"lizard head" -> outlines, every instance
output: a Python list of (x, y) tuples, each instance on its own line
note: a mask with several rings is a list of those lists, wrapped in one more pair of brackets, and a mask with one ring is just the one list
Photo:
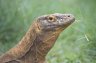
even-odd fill
[(75, 19), (73, 15), (71, 14), (64, 14), (56, 13), (54, 14), (44, 15), (37, 18), (38, 28), (40, 31), (46, 31), (46, 32), (50, 31), (63, 30), (67, 27), (72, 23), (76, 20)]

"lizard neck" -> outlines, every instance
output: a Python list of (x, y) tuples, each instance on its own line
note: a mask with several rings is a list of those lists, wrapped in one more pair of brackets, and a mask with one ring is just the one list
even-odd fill
[(5, 62), (12, 60), (17, 60), (22, 63), (44, 63), (45, 61), (45, 57), (54, 44), (56, 40), (57, 39), (59, 34), (60, 34), (61, 31), (56, 32), (52, 33), (54, 32), (42, 32), (39, 34), (37, 33), (40, 32), (39, 30), (37, 31), (36, 27), (37, 29), (36, 25), (32, 26), (31, 26), (26, 34), (23, 38), (16, 46), (11, 49), (4, 55), (2, 59), (4, 59), (4, 61), (7, 61)]
[(28, 52), (23, 56), (21, 56), (23, 57), (19, 59), (22, 61), (27, 62), (39, 63), (43, 63), (45, 61), (45, 57), (54, 44), (59, 34), (60, 33), (55, 33), (45, 32), (47, 33), (42, 33), (37, 35), (35, 40), (34, 40), (33, 44), (30, 48)]

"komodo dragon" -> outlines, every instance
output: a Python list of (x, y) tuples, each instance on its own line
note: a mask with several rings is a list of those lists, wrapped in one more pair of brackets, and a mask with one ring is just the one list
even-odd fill
[(76, 20), (75, 19), (73, 15), (71, 14), (65, 14), (55, 13), (53, 14), (45, 15), (41, 16), (36, 19), (35, 20), (32, 25), (29, 29), (28, 31), (23, 38), (16, 46), (12, 48), (7, 52), (0, 57), (0, 63), (45, 63), (45, 57), (54, 44), (60, 33), (67, 27), (72, 23)]

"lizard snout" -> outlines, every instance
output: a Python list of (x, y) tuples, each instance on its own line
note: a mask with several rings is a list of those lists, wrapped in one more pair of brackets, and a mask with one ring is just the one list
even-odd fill
[(63, 23), (66, 24), (70, 24), (74, 22), (75, 20), (75, 19), (74, 15), (70, 14), (64, 14), (62, 15)]
[(63, 17), (63, 19), (71, 21), (75, 21), (75, 19), (74, 15), (70, 14), (64, 14)]

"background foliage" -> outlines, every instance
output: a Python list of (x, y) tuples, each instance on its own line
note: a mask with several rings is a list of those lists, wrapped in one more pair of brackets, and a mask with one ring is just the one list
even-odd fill
[(96, 0), (0, 0), (0, 54), (2, 54), (8, 50), (16, 44), (17, 44), (19, 40), (23, 37), (25, 33), (28, 29), (34, 19), (35, 18), (41, 15), (53, 13), (71, 13), (75, 15), (76, 19), (75, 23), (74, 23), (61, 34), (56, 43), (47, 56), (47, 61), (50, 63), (96, 63)]

